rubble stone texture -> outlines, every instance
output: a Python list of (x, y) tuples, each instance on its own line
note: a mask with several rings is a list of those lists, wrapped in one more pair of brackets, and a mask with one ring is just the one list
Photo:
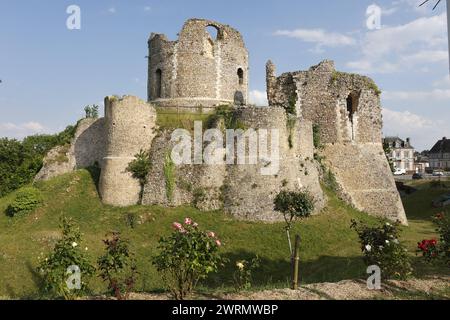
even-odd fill
[[(247, 107), (248, 87), (248, 54), (241, 36), (235, 29), (209, 20), (191, 19), (186, 22), (177, 41), (168, 41), (164, 35), (152, 34), (149, 41), (148, 90), (148, 103), (131, 96), (105, 98), (105, 117), (97, 120), (84, 120), (80, 122), (73, 143), (67, 148), (57, 147), (48, 154), (44, 167), (35, 179), (43, 180), (99, 162), (101, 169), (99, 191), (104, 203), (117, 206), (135, 205), (141, 200), (142, 204), (169, 206), (193, 205), (202, 210), (223, 210), (238, 219), (268, 221), (283, 221), (281, 214), (273, 211), (273, 200), (281, 190), (298, 191), (307, 189), (315, 197), (317, 214), (327, 203), (320, 185), (320, 176), (323, 168), (317, 160), (317, 152), (323, 158), (322, 164), (335, 175), (339, 195), (356, 208), (373, 215), (407, 223), (402, 203), (382, 147), (382, 121), (379, 91), (372, 79), (363, 76), (337, 72), (332, 61), (325, 61), (307, 71), (291, 72), (277, 76), (274, 64), (269, 61), (267, 65), (267, 92), (270, 108)], [(171, 140), (172, 131), (160, 130), (156, 127), (157, 113), (155, 107), (210, 111), (223, 104), (233, 105), (233, 120), (242, 128), (255, 130), (268, 130), (277, 129), (279, 133), (280, 171), (271, 175), (261, 175), (261, 169), (268, 165), (262, 158), (255, 164), (180, 165), (167, 170), (168, 162), (175, 142)], [(126, 170), (129, 164), (141, 150), (150, 152), (151, 169), (143, 190), (138, 181)], [(323, 147), (318, 150), (313, 146), (313, 126), (318, 126)], [(214, 39), (207, 31), (208, 26), (216, 29), (218, 38)], [(219, 120), (211, 126), (224, 131), (224, 122)], [(260, 143), (253, 142), (243, 147), (246, 151)]]
[[(148, 42), (149, 50), (148, 79), (148, 101), (160, 106), (193, 108), (203, 107), (207, 110), (219, 105), (229, 104), (244, 105), (248, 102), (248, 53), (241, 34), (229, 26), (212, 21), (200, 19), (190, 19), (184, 24), (177, 41), (169, 41), (165, 35), (152, 33)], [(212, 35), (207, 29), (212, 29)]]
[(360, 75), (343, 73), (335, 70), (334, 63), (326, 60), (306, 71), (284, 73), (280, 77), (275, 76), (275, 66), (271, 61), (267, 63), (267, 90), (269, 105), (287, 107), (294, 100), (297, 113), (302, 121), (310, 121), (319, 126), (320, 132), (320, 139), (323, 145), (321, 153), (325, 158), (325, 165), (332, 171), (336, 178), (341, 196), (358, 209), (379, 216), (407, 223), (406, 215), (382, 146), (382, 117), (379, 91), (372, 79)]

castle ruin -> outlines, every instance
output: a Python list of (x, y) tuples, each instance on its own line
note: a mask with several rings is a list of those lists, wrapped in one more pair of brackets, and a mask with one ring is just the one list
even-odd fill
[[(41, 171), (35, 179), (48, 179), (57, 175), (97, 163), (101, 168), (99, 191), (103, 203), (118, 206), (127, 206), (136, 204), (170, 206), (193, 205), (202, 210), (214, 210), (221, 209), (239, 219), (267, 221), (282, 221), (282, 214), (273, 211), (273, 200), (281, 190), (297, 191), (307, 189), (315, 198), (317, 214), (326, 204), (326, 198), (321, 188), (320, 177), (324, 174), (324, 167), (335, 176), (339, 195), (356, 208), (373, 215), (407, 223), (406, 216), (383, 150), (381, 138), (382, 120), (379, 92), (374, 82), (367, 77), (337, 72), (332, 61), (325, 61), (307, 71), (285, 73), (277, 77), (274, 64), (269, 61), (267, 65), (267, 91), (269, 107), (248, 107), (248, 53), (240, 33), (232, 28), (210, 20), (193, 19), (186, 21), (177, 41), (170, 41), (162, 34), (152, 34), (149, 40), (148, 87), (147, 102), (135, 97), (106, 97), (105, 102), (105, 117), (100, 119), (85, 119), (79, 123), (73, 142), (68, 150), (55, 149), (50, 152)], [(280, 171), (272, 175), (261, 175), (260, 170), (268, 163), (260, 162), (254, 164), (180, 165), (171, 170), (169, 180), (167, 170), (170, 164), (170, 153), (175, 143), (172, 138), (172, 130), (157, 127), (158, 109), (181, 108), (190, 112), (213, 112), (220, 105), (231, 105), (233, 120), (243, 128), (258, 130), (278, 129), (279, 135)], [(140, 150), (150, 151), (151, 168), (143, 188), (126, 168)], [(67, 162), (59, 163), (53, 159), (60, 152), (65, 152)], [(321, 148), (314, 147), (314, 129), (320, 134)], [(211, 124), (212, 128), (224, 128), (223, 120)], [(214, 38), (206, 30), (213, 27), (218, 35)], [(236, 130), (236, 139), (246, 133)], [(245, 148), (252, 148), (251, 139)]]
[[(148, 42), (149, 50), (148, 79), (148, 101), (156, 106), (175, 107), (203, 107), (207, 110), (215, 106), (228, 104), (241, 105), (247, 104), (248, 98), (248, 53), (242, 37), (238, 31), (228, 26), (212, 21), (200, 19), (190, 19), (184, 24), (177, 41), (169, 41), (165, 35), (152, 33)], [(207, 29), (212, 29), (210, 33)]]

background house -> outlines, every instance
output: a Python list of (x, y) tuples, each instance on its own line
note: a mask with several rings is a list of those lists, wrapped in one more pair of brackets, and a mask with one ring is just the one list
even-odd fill
[(417, 173), (429, 173), (431, 169), (430, 166), (429, 156), (429, 152), (421, 152), (423, 153), (416, 152), (415, 155), (415, 160), (414, 164), (415, 170)]
[(406, 141), (398, 137), (387, 137), (383, 139), (384, 146), (387, 146), (388, 152), (387, 156), (389, 160), (393, 163), (395, 169), (406, 169), (407, 172), (411, 173), (416, 171), (415, 164), (415, 151), (410, 142), (410, 138), (407, 138)]
[(444, 137), (436, 143), (430, 151), (429, 155), (430, 161), (430, 166), (433, 170), (440, 169), (450, 171), (450, 139)]

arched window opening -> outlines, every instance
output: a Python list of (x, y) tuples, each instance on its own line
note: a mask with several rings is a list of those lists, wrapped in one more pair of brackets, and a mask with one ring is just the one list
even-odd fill
[(155, 92), (156, 98), (161, 98), (162, 92), (162, 73), (161, 69), (157, 69), (155, 75)]
[(210, 38), (213, 42), (221, 39), (221, 34), (220, 29), (215, 26), (211, 25), (210, 25), (206, 27), (206, 30), (210, 37)]
[(239, 68), (237, 72), (238, 77), (239, 81), (239, 85), (243, 85), (244, 83), (244, 72), (242, 68)]
[(350, 123), (351, 129), (351, 139), (355, 141), (355, 114), (358, 110), (359, 102), (359, 94), (355, 92), (352, 92), (347, 98), (347, 110), (348, 116)]
[(348, 96), (347, 101), (347, 110), (349, 119), (353, 124), (354, 119), (354, 115), (358, 110), (359, 99), (359, 95), (355, 93), (352, 93)]

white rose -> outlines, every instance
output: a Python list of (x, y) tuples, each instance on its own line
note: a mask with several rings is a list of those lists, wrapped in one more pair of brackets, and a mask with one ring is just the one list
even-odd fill
[(365, 247), (366, 251), (370, 252), (372, 247), (370, 245), (366, 245)]
[(73, 248), (77, 247), (79, 245), (75, 242), (73, 242), (72, 245)]

